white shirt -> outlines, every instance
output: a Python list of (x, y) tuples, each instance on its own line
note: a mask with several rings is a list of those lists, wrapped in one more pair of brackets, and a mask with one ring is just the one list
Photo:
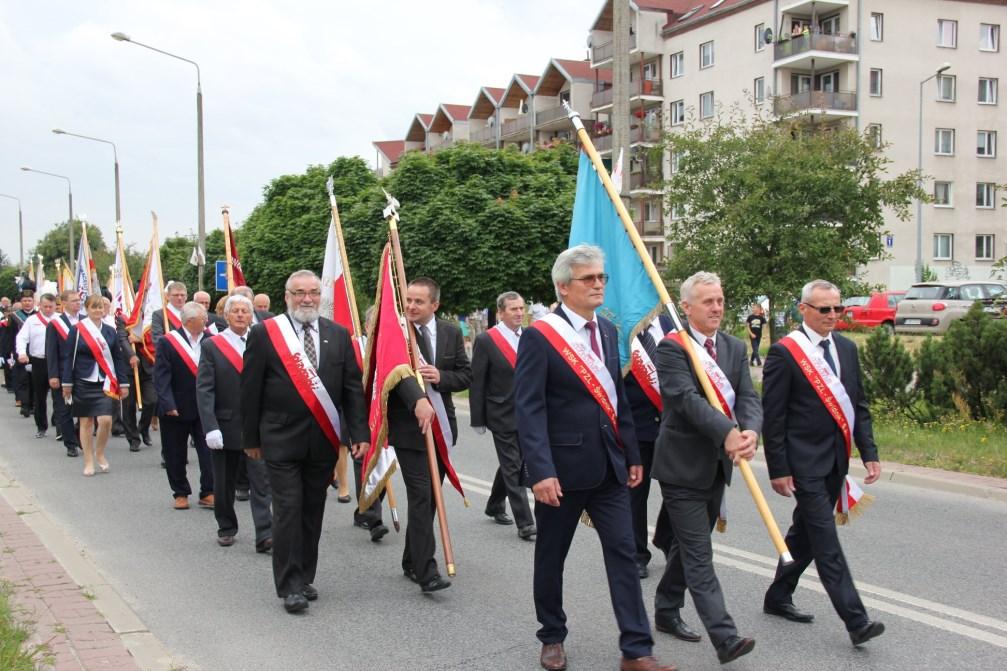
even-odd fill
[(189, 341), (193, 356), (194, 362), (198, 365), (200, 360), (201, 350), (201, 341), (204, 337), (204, 333), (200, 332), (197, 334), (193, 334), (183, 327), (181, 330), (183, 334)]
[[(564, 311), (569, 319), (574, 330), (588, 349), (593, 351), (591, 341), (591, 334), (585, 325), (589, 322), (563, 303)], [(590, 321), (596, 325), (595, 334), (597, 344), (602, 360), (604, 356), (604, 347), (602, 344), (602, 339), (596, 315), (592, 313), (592, 318)]]
[[(93, 382), (103, 382), (105, 377), (103, 373), (101, 372), (100, 367), (97, 362), (96, 362), (92, 370), (89, 375), (83, 378), (84, 381)], [(104, 338), (104, 336), (102, 335), (99, 337)], [(102, 327), (98, 326), (99, 330)]]
[(688, 326), (690, 332), (696, 342), (705, 349), (705, 343), (707, 339), (712, 339), (714, 350), (716, 353), (717, 347), (716, 331), (712, 337), (709, 337), (695, 329), (690, 322)]
[(239, 354), (243, 356), (245, 350), (248, 331), (246, 330), (245, 335), (240, 336), (229, 328), (227, 328), (220, 333), (220, 335), (224, 336)]
[[(30, 357), (39, 358), (45, 358), (45, 336), (46, 328), (38, 318), (42, 316), (40, 312), (34, 312), (23, 324), (16, 337), (16, 352), (18, 356), (26, 354)], [(47, 321), (58, 316), (54, 313)]]
[(500, 332), (512, 347), (516, 353), (518, 349), (520, 337), (523, 329), (520, 327), (515, 331), (511, 329), (503, 323), (501, 322), (495, 326)]
[(812, 329), (802, 327), (803, 332), (808, 336), (813, 347), (821, 354), (824, 360), (824, 350), (821, 346), (821, 343), (826, 340), (830, 343), (829, 347), (831, 356), (835, 365), (835, 373), (837, 377), (841, 377), (841, 369), (838, 355), (834, 340), (831, 331), (827, 336), (823, 337)]
[[(319, 323), (317, 319), (309, 323), (312, 328), (310, 333), (315, 347), (316, 359), (319, 367), (321, 363), (321, 352), (318, 327)], [(304, 342), (304, 324), (295, 319), (291, 318), (292, 323), (303, 348)]]
[(437, 332), (436, 317), (434, 314), (426, 324), (414, 323), (418, 334), (422, 337), (421, 327), (425, 326), (429, 332), (430, 355), (433, 360), (426, 363), (433, 365), (436, 360), (436, 354)]

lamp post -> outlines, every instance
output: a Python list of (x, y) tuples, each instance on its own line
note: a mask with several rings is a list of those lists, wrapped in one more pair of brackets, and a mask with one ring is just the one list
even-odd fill
[(15, 196), (0, 193), (0, 197), (11, 199), (17, 201), (18, 207), (18, 221), (19, 243), (19, 269), (23, 270), (24, 264), (23, 251), (23, 224), (21, 204), (20, 199)]
[(201, 252), (198, 261), (198, 289), (203, 291), (203, 280), (205, 260), (205, 201), (204, 178), (203, 137), (203, 115), (200, 66), (194, 61), (134, 40), (122, 32), (111, 33), (112, 38), (118, 41), (131, 43), (190, 64), (196, 68), (197, 80), (196, 103), (197, 125), (197, 161), (198, 245)]
[(119, 164), (117, 156), (117, 148), (114, 142), (104, 139), (74, 133), (57, 128), (52, 130), (54, 134), (70, 136), (93, 141), (104, 143), (112, 146), (114, 158), (114, 177), (115, 199), (115, 220), (117, 226), (121, 221), (120, 194), (119, 169)]
[[(923, 185), (922, 165), (923, 149), (923, 89), (925, 84), (939, 76), (951, 67), (950, 63), (945, 62), (937, 71), (920, 82), (919, 87), (918, 139), (918, 159), (917, 168), (918, 174), (917, 185), (922, 191)], [(922, 199), (917, 197), (916, 228), (916, 245), (915, 282), (921, 282), (923, 278), (923, 256)]]
[(69, 208), (68, 231), (69, 236), (68, 249), (68, 261), (72, 273), (74, 270), (75, 257), (74, 250), (74, 234), (72, 226), (73, 218), (73, 210), (72, 187), (70, 178), (62, 175), (35, 169), (23, 165), (20, 170), (28, 172), (32, 172), (62, 179), (66, 181), (68, 186), (68, 200)]

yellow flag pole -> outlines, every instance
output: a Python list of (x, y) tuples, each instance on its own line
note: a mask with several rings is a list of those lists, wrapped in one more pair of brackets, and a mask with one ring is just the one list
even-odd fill
[(229, 206), (226, 205), (222, 206), (222, 213), (224, 236), (227, 288), (229, 294), (234, 288), (234, 278), (232, 261), (231, 232), (231, 228), (229, 214)]
[(151, 210), (152, 220), (152, 234), (150, 254), (158, 254), (158, 279), (162, 305), (162, 314), (164, 329), (164, 335), (168, 335), (171, 331), (170, 322), (168, 316), (168, 306), (164, 284), (163, 275), (163, 271), (159, 254), (158, 225), (158, 218), (155, 212)]
[[(564, 106), (575, 129), (582, 147), (588, 155), (613, 204), (628, 235), (677, 330), (684, 331), (684, 327), (669, 293), (641, 239), (626, 208), (577, 112), (564, 102)], [(748, 461), (740, 459), (738, 466), (774, 546), (784, 565), (792, 563), (793, 559)], [(702, 365), (691, 339), (686, 337), (682, 342), (706, 396), (711, 405), (719, 411), (723, 412), (711, 382)]]
[[(123, 230), (121, 224), (117, 223), (115, 230), (117, 238), (117, 255), (122, 266), (120, 270), (120, 279), (123, 289), (123, 301), (127, 311), (131, 314), (134, 306), (134, 297), (132, 291), (132, 281), (126, 263), (126, 256), (124, 251)], [(136, 366), (132, 366), (134, 381), (134, 391), (137, 409), (143, 411), (142, 397), (138, 372), (139, 366), (139, 360)], [(135, 358), (139, 358), (135, 342), (131, 346)]]

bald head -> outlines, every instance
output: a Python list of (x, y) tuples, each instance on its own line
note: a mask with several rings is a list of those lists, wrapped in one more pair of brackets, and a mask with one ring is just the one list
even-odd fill
[(268, 312), (270, 308), (271, 302), (270, 298), (267, 294), (261, 293), (254, 296), (254, 300), (253, 302), (255, 310), (262, 312)]

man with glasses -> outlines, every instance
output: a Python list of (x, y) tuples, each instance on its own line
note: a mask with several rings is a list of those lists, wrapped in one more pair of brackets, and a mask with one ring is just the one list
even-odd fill
[(864, 485), (879, 480), (881, 468), (873, 435), (869, 405), (863, 391), (856, 344), (833, 331), (844, 310), (837, 286), (823, 280), (815, 280), (803, 286), (799, 308), (804, 324), (771, 347), (765, 361), (763, 389), (763, 432), (767, 463), (773, 489), (780, 495), (796, 497), (796, 509), (785, 541), (795, 561), (789, 565), (780, 564), (764, 599), (764, 612), (796, 622), (811, 623), (814, 616), (796, 609), (791, 598), (805, 569), (814, 561), (823, 585), (856, 647), (883, 633), (884, 624), (870, 620), (854, 584), (837, 535), (835, 511), (845, 516), (861, 492), (848, 476), (852, 446), (855, 442), (868, 473)]

